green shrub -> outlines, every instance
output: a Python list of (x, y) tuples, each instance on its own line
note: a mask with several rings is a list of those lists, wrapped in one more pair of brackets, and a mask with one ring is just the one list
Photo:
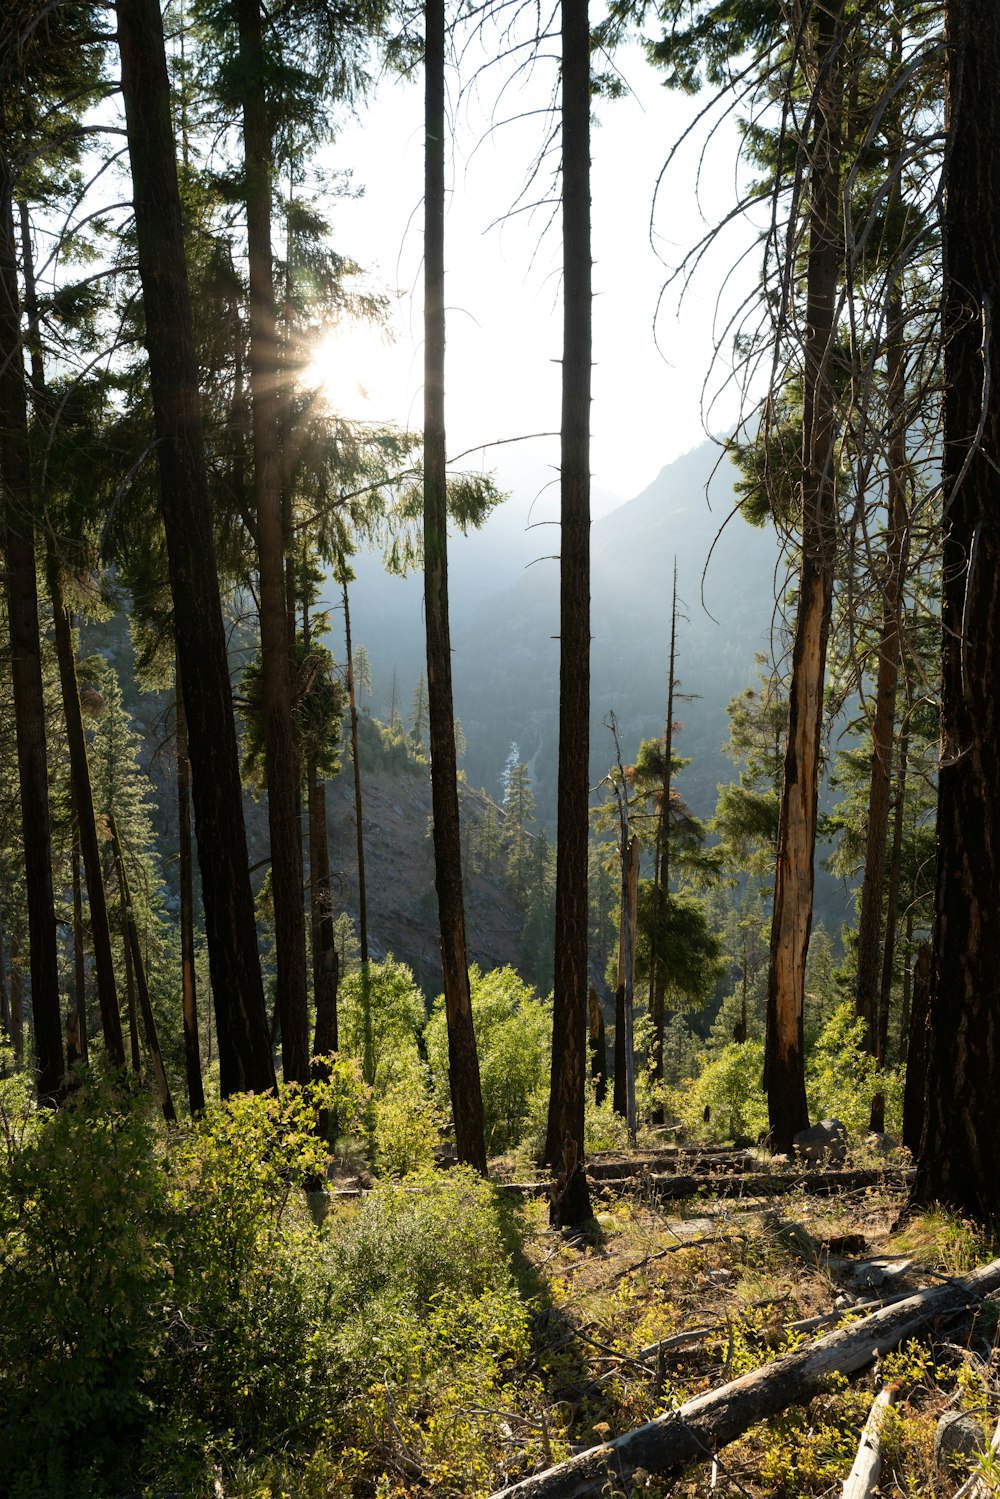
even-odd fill
[[(540, 1088), (547, 1088), (551, 1048), (551, 1007), (509, 966), (483, 973), (474, 965), (470, 970), (471, 997), (482, 1088), (487, 1151), (499, 1155), (519, 1143), (530, 1115), (532, 1095)], [(437, 1102), (442, 1112), (450, 1113), (447, 1029), (443, 995), (436, 1002), (425, 1035)]]
[(767, 1128), (768, 1120), (766, 1099), (762, 1084), (764, 1052), (763, 1042), (746, 1041), (743, 1045), (732, 1043), (724, 1047), (681, 1092), (679, 1102), (682, 1121), (694, 1137), (707, 1140), (754, 1139)]
[(0, 1467), (13, 1495), (80, 1496), (120, 1491), (127, 1478), (132, 1446), (141, 1438), (148, 1418), (147, 1374), (166, 1348), (169, 1322), (163, 1311), (173, 1300), (173, 1264), (167, 1243), (170, 1221), (166, 1176), (157, 1150), (158, 1125), (146, 1097), (116, 1092), (93, 1077), (75, 1092), (60, 1111), (32, 1111), (19, 1079), (4, 1079), (2, 1108), (6, 1162), (0, 1178)]
[(861, 1140), (868, 1131), (872, 1098), (880, 1085), (884, 1089), (886, 1098), (886, 1129), (897, 1134), (901, 1129), (902, 1107), (902, 1077), (893, 1069), (878, 1078), (874, 1059), (864, 1046), (864, 1024), (849, 1001), (837, 1007), (826, 1021), (807, 1059), (806, 1084), (811, 1119), (835, 1117), (842, 1121), (850, 1136)]
[(431, 1166), (441, 1139), (440, 1121), (431, 1096), (426, 1068), (417, 1061), (410, 1071), (395, 1082), (375, 1105), (373, 1152), (376, 1169), (380, 1175), (399, 1177)]
[(424, 1000), (410, 969), (390, 956), (381, 963), (370, 963), (347, 975), (340, 985), (338, 1000), (339, 1039), (341, 1052), (360, 1061), (364, 1082), (382, 1095), (407, 1072), (417, 1055), (417, 1039), (425, 1020)]

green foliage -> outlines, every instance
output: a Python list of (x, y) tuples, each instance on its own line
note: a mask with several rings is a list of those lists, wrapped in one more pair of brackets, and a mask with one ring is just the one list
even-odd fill
[(763, 1042), (749, 1041), (744, 1044), (729, 1044), (704, 1066), (697, 1078), (681, 1093), (680, 1102), (682, 1120), (696, 1138), (716, 1140), (741, 1138), (754, 1141), (768, 1125), (766, 1097), (762, 1086), (764, 1055)]
[(408, 1071), (417, 1053), (417, 1039), (425, 1020), (423, 998), (408, 967), (389, 956), (381, 963), (372, 962), (347, 975), (340, 987), (338, 998), (339, 1039), (342, 1053), (360, 1060), (364, 1081), (381, 1096)]
[(886, 1096), (886, 1128), (891, 1133), (898, 1133), (901, 1127), (902, 1097), (902, 1079), (896, 1071), (889, 1070), (879, 1078), (874, 1060), (864, 1047), (864, 1022), (855, 1014), (852, 1004), (848, 1002), (838, 1006), (823, 1027), (814, 1046), (807, 1056), (806, 1083), (811, 1118), (837, 1117), (842, 1121), (850, 1135), (863, 1138), (868, 1129), (872, 1096), (882, 1087)]
[(416, 1060), (411, 1068), (392, 1083), (375, 1105), (374, 1144), (374, 1161), (377, 1170), (381, 1176), (401, 1177), (430, 1167), (441, 1138), (440, 1120), (435, 1109), (425, 1068)]
[[(551, 1007), (509, 966), (483, 974), (475, 964), (470, 969), (470, 986), (483, 1098), (487, 1150), (496, 1155), (519, 1144), (529, 1114), (532, 1095), (547, 1085), (551, 1046)], [(439, 1108), (450, 1114), (447, 1029), (443, 995), (438, 998), (424, 1034)]]
[[(329, 779), (339, 771), (339, 745), (342, 721), (346, 708), (346, 694), (331, 653), (313, 640), (307, 646), (300, 635), (296, 641), (296, 671), (292, 686), (294, 727), (303, 767), (314, 755), (320, 779)], [(260, 788), (266, 786), (264, 763), (264, 727), (265, 709), (263, 661), (259, 650), (243, 671), (240, 684), (241, 706), (245, 728), (243, 739), (243, 773), (250, 782)]]
[(317, 1105), (343, 1112), (359, 1091), (343, 1063), (327, 1089), (282, 1089), (276, 1097), (242, 1096), (210, 1107), (194, 1126), (168, 1134), (148, 1099), (87, 1074), (62, 1111), (36, 1112), (22, 1077), (0, 1078), (0, 1449), (4, 1491), (16, 1499), (98, 1499), (148, 1488), (206, 1496), (220, 1461), (236, 1480), (226, 1491), (246, 1494), (347, 1492), (311, 1486), (319, 1472), (368, 1484), (384, 1471), (394, 1422), (403, 1424), (430, 1475), (487, 1488), (489, 1455), (480, 1424), (464, 1407), (518, 1402), (505, 1370), (528, 1351), (528, 1316), (511, 1279), (505, 1233), (489, 1186), (463, 1169), (409, 1178), (407, 1189), (383, 1182), (356, 1207), (318, 1224), (304, 1210), (303, 1191), (326, 1164), (314, 1123)]

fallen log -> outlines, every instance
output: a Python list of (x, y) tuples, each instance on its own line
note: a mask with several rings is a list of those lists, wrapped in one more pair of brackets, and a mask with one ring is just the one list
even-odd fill
[(850, 1375), (859, 1372), (907, 1338), (920, 1334), (937, 1318), (971, 1307), (1000, 1289), (1000, 1262), (998, 1258), (966, 1277), (916, 1293), (898, 1304), (873, 1313), (861, 1322), (826, 1335), (807, 1348), (787, 1354), (719, 1388), (705, 1393), (604, 1445), (587, 1450), (543, 1472), (496, 1492), (492, 1499), (574, 1499), (613, 1493), (616, 1482), (626, 1488), (637, 1468), (660, 1474), (675, 1474), (696, 1461), (708, 1459), (751, 1426), (819, 1393), (833, 1374)]
[(898, 1381), (883, 1387), (874, 1401), (863, 1429), (857, 1453), (849, 1475), (843, 1486), (841, 1499), (869, 1499), (879, 1481), (883, 1459), (882, 1429), (887, 1411), (894, 1402), (899, 1390)]
[[(889, 1297), (841, 1307), (818, 1315), (781, 1324), (780, 1331), (784, 1334), (806, 1334), (847, 1318), (865, 1315), (911, 1298), (915, 1292), (907, 1291)], [(641, 1349), (635, 1357), (644, 1362), (658, 1358), (661, 1353), (689, 1343), (702, 1341), (712, 1335), (726, 1332), (727, 1324), (722, 1322), (710, 1325), (692, 1328), (669, 1336)], [(757, 1309), (756, 1305), (745, 1310)]]
[[(953, 1499), (988, 1499), (997, 1492), (989, 1477), (980, 1468), (971, 1475), (956, 1492)], [(1000, 1423), (998, 1423), (989, 1446), (988, 1457), (995, 1459), (1000, 1446)]]
[(699, 1192), (712, 1197), (765, 1197), (799, 1191), (812, 1195), (826, 1195), (876, 1186), (901, 1191), (915, 1179), (915, 1172), (911, 1170), (845, 1169), (847, 1170), (762, 1172), (717, 1177), (686, 1175), (653, 1175), (648, 1180), (648, 1190), (662, 1199), (683, 1198)]

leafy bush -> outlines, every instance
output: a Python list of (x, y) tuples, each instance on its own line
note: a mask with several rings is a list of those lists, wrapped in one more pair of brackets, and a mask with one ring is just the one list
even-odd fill
[[(551, 1007), (509, 966), (483, 973), (474, 965), (470, 970), (471, 997), (483, 1097), (487, 1151), (496, 1155), (519, 1143), (530, 1115), (532, 1094), (547, 1085), (551, 1046)], [(447, 1028), (443, 996), (438, 997), (424, 1035), (439, 1109), (450, 1113)]]
[(399, 1177), (431, 1166), (441, 1138), (440, 1122), (431, 1096), (426, 1068), (417, 1061), (413, 1068), (395, 1082), (375, 1105), (374, 1158), (376, 1168), (381, 1175)]
[(207, 1497), (220, 1467), (228, 1494), (289, 1493), (313, 1499), (371, 1489), (400, 1459), (400, 1441), (418, 1457), (433, 1492), (489, 1488), (498, 1435), (487, 1408), (516, 1409), (531, 1386), (512, 1387), (507, 1371), (528, 1351), (530, 1323), (511, 1276), (505, 1231), (491, 1188), (467, 1170), (410, 1175), (406, 1187), (386, 1181), (356, 1206), (314, 1222), (303, 1193), (326, 1163), (315, 1127), (317, 1108), (348, 1108), (352, 1068), (334, 1063), (332, 1084), (323, 1090), (283, 1087), (276, 1097), (241, 1096), (213, 1106), (189, 1129), (168, 1131), (149, 1099), (89, 1075), (60, 1112), (36, 1111), (21, 1078), (0, 1081), (0, 1487), (12, 1499), (103, 1499), (148, 1488)]
[(696, 1138), (715, 1140), (742, 1138), (754, 1140), (768, 1125), (766, 1100), (762, 1084), (764, 1052), (763, 1042), (749, 1041), (741, 1045), (734, 1042), (724, 1047), (680, 1093), (680, 1110), (683, 1123)]
[(133, 1443), (141, 1437), (149, 1414), (144, 1378), (166, 1348), (169, 1320), (162, 1311), (172, 1300), (173, 1266), (166, 1242), (170, 1218), (166, 1178), (157, 1157), (155, 1119), (144, 1097), (113, 1094), (99, 1083), (84, 1086), (58, 1111), (33, 1112), (17, 1078), (3, 1081), (5, 1169), (0, 1176), (0, 1465), (12, 1495), (81, 1496), (120, 1491)]
[(406, 1075), (417, 1056), (417, 1039), (425, 1019), (424, 1001), (410, 969), (389, 955), (382, 963), (370, 963), (347, 975), (341, 983), (338, 998), (339, 1039), (341, 1052), (360, 1060), (364, 1081), (380, 1095)]
[(881, 1086), (886, 1096), (886, 1127), (890, 1133), (901, 1131), (902, 1103), (902, 1078), (895, 1070), (889, 1070), (879, 1079), (874, 1059), (864, 1046), (864, 1022), (856, 1015), (852, 1002), (846, 1002), (838, 1006), (824, 1024), (815, 1044), (807, 1057), (806, 1084), (811, 1118), (836, 1117), (842, 1121), (851, 1136), (862, 1139), (868, 1130), (873, 1095)]

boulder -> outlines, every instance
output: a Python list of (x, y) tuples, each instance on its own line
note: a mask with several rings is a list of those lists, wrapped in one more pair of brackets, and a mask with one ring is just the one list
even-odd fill
[(800, 1160), (811, 1162), (829, 1161), (834, 1164), (842, 1163), (846, 1155), (847, 1132), (842, 1122), (836, 1119), (824, 1119), (815, 1125), (796, 1134), (794, 1138), (795, 1151)]
[(976, 1417), (964, 1411), (952, 1410), (942, 1415), (936, 1427), (933, 1450), (935, 1460), (939, 1467), (946, 1469), (953, 1467), (967, 1468), (971, 1460), (986, 1449), (987, 1443), (983, 1427)]

